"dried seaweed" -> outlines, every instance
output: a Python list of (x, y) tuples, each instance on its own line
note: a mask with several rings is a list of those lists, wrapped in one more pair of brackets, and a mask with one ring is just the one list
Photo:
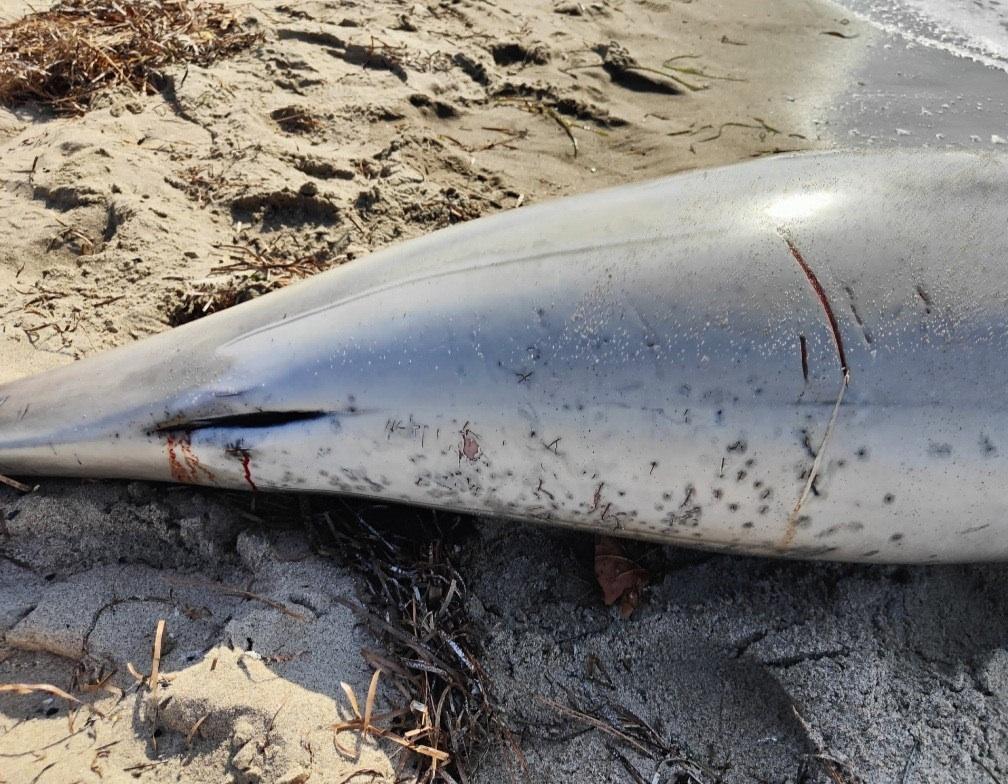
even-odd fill
[(174, 0), (62, 0), (46, 11), (30, 14), (14, 22), (0, 26), (0, 104), (12, 106), (34, 101), (59, 114), (80, 114), (89, 109), (96, 94), (114, 85), (125, 85), (147, 94), (159, 90), (165, 81), (164, 68), (179, 63), (206, 65), (250, 47), (259, 39), (259, 34), (244, 30), (222, 4)]
[[(356, 719), (337, 726), (339, 730), (355, 729), (389, 739), (407, 750), (419, 782), (467, 782), (476, 753), (499, 741), (514, 752), (517, 767), (525, 767), (519, 748), (500, 712), (492, 681), (479, 662), (479, 634), (468, 614), (466, 581), (452, 562), (452, 555), (470, 523), (465, 517), (360, 502), (356, 507), (342, 501), (340, 507), (307, 516), (317, 546), (338, 550), (340, 557), (357, 566), (366, 587), (365, 606), (347, 599), (346, 605), (384, 643), (385, 651), (363, 651), (367, 660), (403, 698), (403, 707), (383, 716), (374, 716), (369, 709), (374, 682), (364, 711), (355, 708)], [(352, 708), (357, 697), (348, 696)]]

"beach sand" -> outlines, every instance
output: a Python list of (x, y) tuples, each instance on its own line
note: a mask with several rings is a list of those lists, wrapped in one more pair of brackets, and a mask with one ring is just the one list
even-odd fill
[[(275, 285), (246, 279), (255, 262), (335, 265), (459, 221), (567, 194), (780, 152), (882, 140), (897, 121), (857, 96), (902, 88), (897, 77), (869, 63), (892, 55), (892, 40), (837, 6), (815, 0), (508, 2), (229, 2), (242, 23), (263, 33), (261, 45), (209, 67), (177, 68), (171, 96), (112, 92), (83, 117), (43, 121), (27, 110), (0, 110), (0, 291), (0, 382), (156, 333), (239, 290)], [(480, 519), (452, 542), (477, 645), (519, 749), (487, 743), (467, 763), (473, 782), (972, 782), (1008, 780), (1008, 604), (1001, 566), (898, 568), (782, 562), (651, 547), (642, 550), (651, 578), (641, 605), (628, 620), (603, 605), (592, 573), (592, 536)], [(341, 601), (366, 598), (358, 563), (312, 544), (299, 513), (262, 523), (269, 499), (132, 482), (45, 481), (27, 495), (0, 487), (0, 683), (48, 683), (70, 692), (82, 705), (43, 693), (0, 694), (0, 782), (392, 782), (404, 755), (394, 744), (343, 731), (337, 748), (330, 726), (353, 716), (343, 682), (363, 701), (372, 673), (360, 650), (383, 647)], [(699, 92), (661, 76), (647, 84), (621, 82), (599, 65), (620, 46), (645, 67), (682, 66), (676, 74)], [(381, 682), (376, 712), (403, 707), (403, 696)], [(158, 621), (165, 620), (156, 688), (149, 687)], [(7, 0), (0, 21), (28, 12), (28, 2)], [(991, 84), (1005, 96), (1004, 73), (984, 71)], [(596, 718), (594, 725), (556, 707), (574, 706)], [(305, 499), (302, 509), (323, 508), (323, 499)]]

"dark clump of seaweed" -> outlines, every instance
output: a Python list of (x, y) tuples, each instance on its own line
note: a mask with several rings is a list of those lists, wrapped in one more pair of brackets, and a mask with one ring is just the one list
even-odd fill
[(165, 82), (164, 68), (185, 62), (203, 66), (246, 49), (259, 40), (259, 34), (245, 30), (223, 5), (183, 0), (61, 0), (46, 11), (29, 14), (16, 21), (0, 26), (0, 104), (11, 106), (34, 102), (60, 115), (82, 114), (90, 107), (97, 92), (120, 84), (148, 94), (160, 90)]
[(295, 236), (284, 233), (265, 243), (259, 237), (246, 244), (218, 246), (229, 254), (229, 260), (217, 265), (210, 271), (211, 278), (193, 283), (184, 289), (176, 289), (165, 296), (164, 311), (168, 323), (175, 327), (248, 301), (299, 280), (324, 271), (346, 260), (348, 256), (345, 252), (350, 240), (349, 232), (340, 237), (306, 248)]
[(186, 289), (180, 289), (172, 292), (165, 297), (164, 307), (166, 319), (170, 326), (177, 327), (211, 314), (243, 303), (281, 287), (283, 283), (276, 279), (270, 279), (260, 273), (253, 273), (246, 275), (234, 276), (225, 281), (204, 281), (196, 283)]
[(356, 730), (389, 740), (404, 748), (403, 767), (411, 766), (418, 782), (468, 782), (478, 757), (490, 746), (509, 748), (515, 757), (515, 774), (526, 767), (521, 752), (499, 706), (491, 677), (480, 664), (480, 632), (468, 612), (468, 591), (465, 578), (453, 561), (473, 527), (471, 517), (369, 502), (340, 501), (333, 508), (308, 513), (309, 530), (319, 551), (338, 552), (342, 562), (352, 564), (363, 582), (362, 602), (347, 599), (345, 603), (382, 644), (383, 650), (363, 650), (364, 657), (401, 698), (401, 706), (384, 715), (381, 725), (371, 722), (366, 709), (362, 718), (336, 726), (336, 731)]

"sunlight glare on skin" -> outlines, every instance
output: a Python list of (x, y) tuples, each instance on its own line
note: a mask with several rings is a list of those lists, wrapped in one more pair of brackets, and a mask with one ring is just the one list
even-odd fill
[(776, 199), (766, 208), (765, 214), (773, 220), (777, 225), (787, 225), (795, 221), (809, 218), (825, 209), (836, 201), (836, 193), (824, 191), (813, 191), (787, 194)]

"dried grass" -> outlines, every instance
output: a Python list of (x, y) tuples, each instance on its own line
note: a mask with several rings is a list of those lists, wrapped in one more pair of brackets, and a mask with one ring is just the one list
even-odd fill
[(157, 689), (159, 682), (160, 661), (162, 652), (162, 645), (166, 622), (164, 619), (159, 619), (156, 626), (155, 636), (153, 644), (151, 672), (148, 685), (152, 693), (156, 694)]
[(79, 704), (80, 700), (67, 692), (57, 687), (50, 684), (34, 683), (16, 683), (12, 684), (0, 684), (0, 693), (12, 693), (22, 695), (26, 695), (36, 693), (43, 693), (48, 694), (54, 697), (58, 697), (72, 703)]
[(163, 69), (177, 63), (207, 64), (245, 49), (257, 41), (260, 35), (243, 30), (235, 18), (221, 4), (184, 0), (62, 0), (47, 11), (30, 14), (15, 22), (0, 26), (0, 104), (11, 106), (35, 101), (58, 114), (81, 114), (87, 110), (98, 92), (118, 84), (148, 93), (159, 90), (164, 80)]

